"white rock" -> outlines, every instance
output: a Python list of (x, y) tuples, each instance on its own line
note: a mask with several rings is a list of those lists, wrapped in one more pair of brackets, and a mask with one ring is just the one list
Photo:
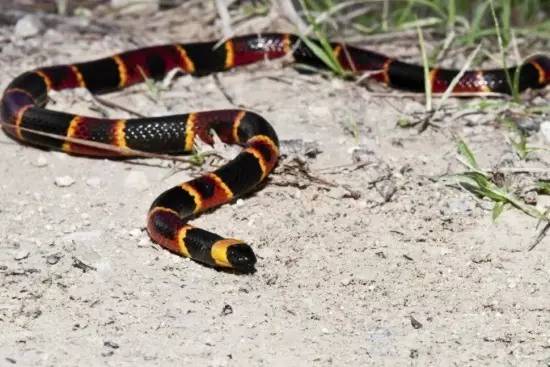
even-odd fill
[(92, 176), (94, 177), (89, 177), (86, 181), (86, 185), (87, 185), (93, 188), (99, 188), (101, 184), (101, 179), (98, 177)]
[(18, 20), (15, 26), (14, 33), (16, 37), (25, 38), (31, 37), (36, 35), (40, 33), (44, 27), (43, 23), (35, 15), (29, 14)]
[(111, 7), (118, 9), (122, 13), (128, 14), (129, 13), (144, 13), (153, 12), (159, 9), (159, 0), (150, 0), (146, 1), (136, 0), (111, 0)]
[(18, 261), (26, 259), (30, 254), (31, 253), (25, 250), (20, 250), (15, 254), (14, 259)]
[(546, 143), (550, 143), (550, 121), (545, 121), (541, 123), (540, 127), (540, 131)]
[(124, 181), (124, 187), (140, 191), (144, 190), (149, 187), (149, 182), (147, 177), (144, 172), (140, 171), (131, 171), (126, 177)]
[(317, 106), (309, 106), (308, 110), (310, 119), (313, 120), (318, 120), (325, 121), (331, 119), (331, 110), (330, 108), (326, 106), (319, 105)]
[(348, 87), (348, 84), (343, 81), (342, 79), (336, 78), (332, 78), (331, 83), (331, 89), (340, 90), (344, 89)]
[(43, 167), (48, 165), (48, 161), (45, 157), (45, 156), (41, 154), (37, 157), (36, 161), (32, 164), (37, 167)]
[(97, 278), (103, 281), (108, 281), (113, 275), (113, 271), (111, 263), (108, 259), (103, 258), (99, 258), (94, 264), (96, 270), (95, 274)]
[(348, 277), (349, 278), (345, 278), (341, 280), (341, 284), (344, 286), (347, 286), (351, 284), (353, 280), (352, 278)]
[(59, 187), (67, 187), (72, 185), (76, 182), (75, 181), (72, 177), (68, 176), (61, 176), (55, 178), (55, 185)]

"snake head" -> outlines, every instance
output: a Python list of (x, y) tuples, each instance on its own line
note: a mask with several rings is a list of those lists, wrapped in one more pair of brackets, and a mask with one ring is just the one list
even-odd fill
[(255, 271), (256, 257), (250, 246), (244, 243), (240, 243), (238, 244), (233, 244), (227, 248), (227, 259), (231, 266), (233, 268), (240, 272), (247, 273), (251, 273)]

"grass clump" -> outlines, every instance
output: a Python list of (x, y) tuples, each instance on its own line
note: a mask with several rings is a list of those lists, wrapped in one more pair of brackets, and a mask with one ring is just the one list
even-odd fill
[[(372, 1), (365, 0), (361, 1), (346, 1), (348, 14), (343, 14), (342, 19), (349, 20), (348, 15), (353, 12), (351, 22), (341, 22), (344, 26), (349, 25), (356, 30), (365, 33), (372, 34), (410, 30), (414, 30), (420, 23), (425, 28), (429, 28), (441, 34), (453, 31), (458, 35), (457, 42), (463, 45), (474, 45), (483, 38), (496, 35), (490, 2), (486, 0), (442, 0)], [(550, 12), (550, 2), (543, 0), (495, 0), (492, 5), (501, 25), (504, 44), (510, 43), (512, 32), (523, 34), (533, 33), (544, 34), (550, 29), (550, 21), (547, 16)], [(328, 0), (308, 0), (301, 3), (305, 12), (319, 13), (332, 11), (343, 2)], [(338, 23), (338, 17), (334, 16), (332, 24)], [(359, 11), (362, 7), (366, 11)]]
[[(429, 58), (430, 63), (436, 63), (451, 49), (462, 48), (466, 49), (478, 46), (482, 42), (485, 46), (483, 55), (485, 59), (491, 59), (493, 53), (498, 53), (498, 60), (503, 68), (507, 67), (511, 46), (517, 46), (514, 42), (514, 36), (549, 38), (550, 30), (550, 2), (542, 0), (446, 0), (370, 1), (366, 0), (344, 1), (322, 0), (300, 0), (301, 9), (309, 24), (316, 29), (315, 33), (322, 27), (324, 37), (333, 33), (340, 35), (363, 33), (366, 37), (386, 33), (399, 39), (402, 33), (411, 32), (416, 33), (420, 27), (434, 39), (429, 42), (434, 47)], [(519, 73), (507, 73), (507, 80), (514, 99), (518, 101)], [(518, 52), (514, 52), (515, 64), (522, 64)], [(341, 70), (327, 60), (327, 65), (340, 74)], [(324, 59), (330, 58), (327, 54)], [(494, 45), (499, 45), (495, 50)]]
[[(500, 172), (490, 172), (480, 167), (474, 154), (465, 141), (459, 140), (457, 148), (459, 153), (458, 159), (467, 169), (466, 171), (446, 177), (443, 181), (449, 185), (458, 187), (471, 193), (480, 199), (484, 199), (492, 202), (492, 217), (494, 221), (502, 214), (504, 210), (511, 207), (518, 209), (522, 212), (544, 224), (543, 228), (532, 245), (529, 250), (533, 249), (543, 237), (546, 232), (550, 227), (550, 210), (541, 210), (535, 206), (527, 203), (521, 198), (516, 195), (507, 183), (504, 175)], [(550, 180), (536, 180), (535, 186), (538, 193), (547, 195), (550, 194)]]

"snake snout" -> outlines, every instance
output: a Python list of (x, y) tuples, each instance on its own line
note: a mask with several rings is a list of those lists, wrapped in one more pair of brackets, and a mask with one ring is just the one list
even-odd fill
[(256, 257), (250, 246), (244, 243), (231, 245), (227, 250), (227, 258), (232, 267), (237, 270), (242, 272), (249, 273), (255, 271), (254, 267), (256, 263)]

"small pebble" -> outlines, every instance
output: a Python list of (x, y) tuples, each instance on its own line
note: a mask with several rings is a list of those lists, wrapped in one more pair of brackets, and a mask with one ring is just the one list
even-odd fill
[(46, 257), (46, 263), (49, 265), (54, 265), (58, 263), (60, 261), (61, 257), (59, 254), (51, 254)]
[(23, 251), (19, 251), (14, 257), (15, 260), (18, 261), (22, 260), (27, 258), (30, 254), (28, 251), (22, 250)]
[(120, 346), (116, 343), (111, 341), (105, 341), (104, 344), (104, 346), (110, 348), (114, 349), (118, 349), (119, 347)]
[(93, 176), (95, 177), (90, 177), (86, 180), (85, 184), (93, 188), (99, 188), (101, 184), (101, 179), (98, 177), (97, 177)]
[(421, 323), (417, 320), (411, 315), (410, 317), (410, 321), (413, 328), (415, 329), (419, 329), (423, 327), (422, 323)]
[(361, 146), (355, 146), (348, 150), (352, 157), (352, 161), (356, 163), (367, 162), (373, 162), (375, 158), (375, 156), (374, 152), (363, 145), (359, 145)]
[(24, 38), (28, 38), (37, 35), (41, 32), (44, 27), (44, 25), (39, 18), (32, 14), (28, 14), (17, 21), (15, 26), (14, 33), (16, 37)]
[(342, 79), (336, 78), (331, 78), (331, 89), (334, 90), (341, 90), (345, 88), (349, 87)]
[(475, 254), (470, 257), (470, 259), (473, 263), (477, 264), (488, 263), (492, 261), (491, 256), (491, 255), (487, 253), (485, 254)]
[(42, 167), (47, 166), (49, 162), (48, 161), (44, 156), (45, 155), (40, 154), (37, 158), (35, 162), (34, 161), (34, 166), (38, 167)]
[(233, 313), (233, 309), (230, 304), (225, 304), (222, 310), (221, 315), (224, 316), (229, 315)]
[(67, 187), (72, 185), (76, 182), (75, 181), (72, 177), (68, 176), (61, 176), (55, 178), (55, 185), (59, 187)]
[(550, 144), (550, 121), (545, 121), (541, 123), (540, 128), (540, 132), (542, 135), (545, 141), (545, 142)]
[(153, 12), (158, 11), (160, 1), (158, 0), (141, 1), (129, 0), (111, 0), (111, 7), (117, 9), (120, 13), (125, 14), (149, 13)]
[(341, 280), (341, 283), (343, 286), (347, 286), (351, 284), (353, 279), (351, 278), (345, 278)]
[(533, 118), (527, 117), (520, 119), (517, 121), (517, 125), (521, 131), (522, 131), (528, 134), (533, 132), (537, 132), (540, 128), (539, 124), (539, 120)]

